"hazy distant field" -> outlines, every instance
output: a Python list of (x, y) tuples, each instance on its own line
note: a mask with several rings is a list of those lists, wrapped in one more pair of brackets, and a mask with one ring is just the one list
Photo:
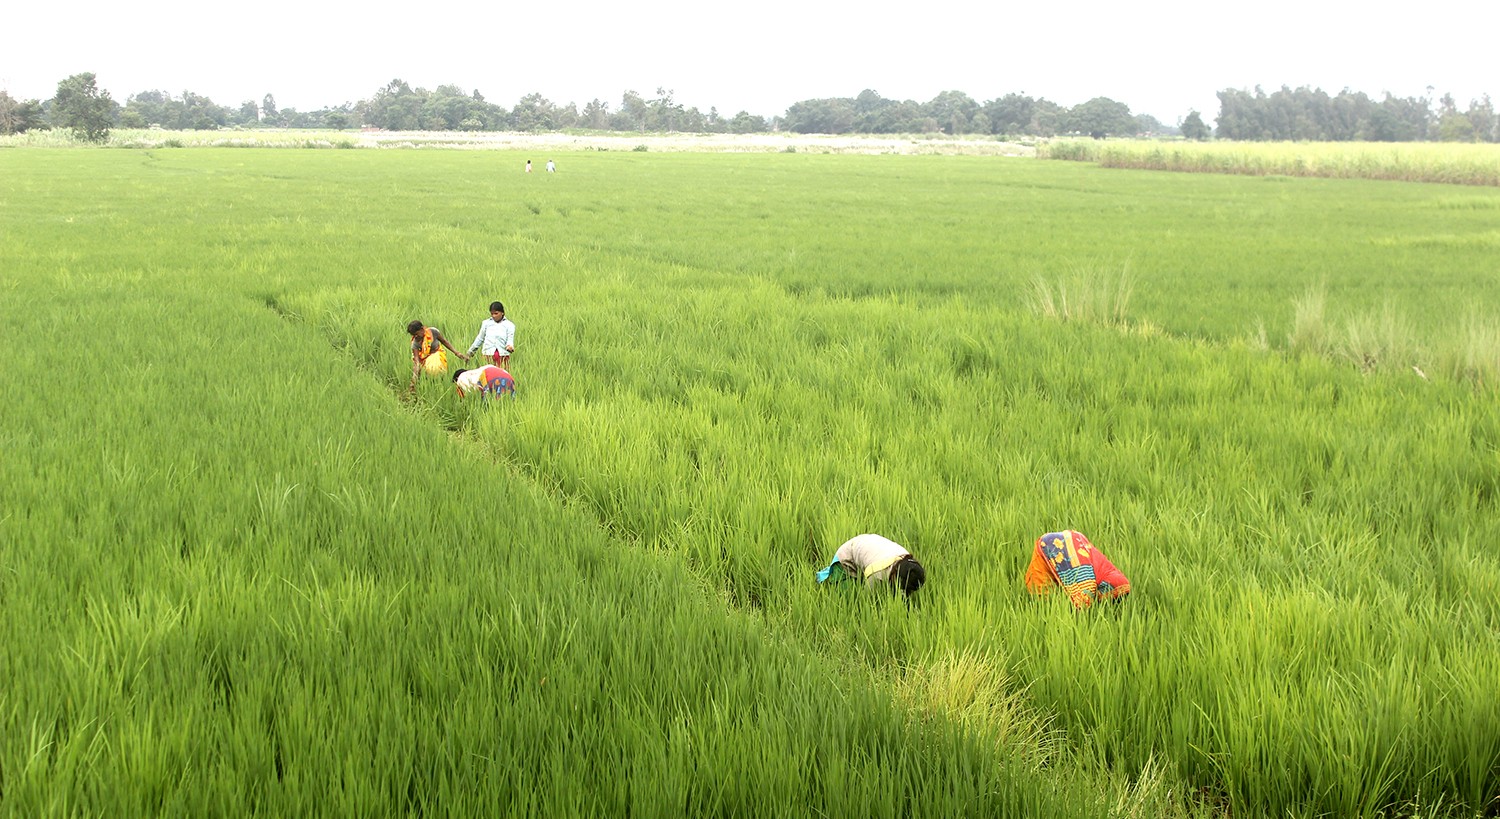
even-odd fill
[[(156, 129), (113, 129), (108, 146), (149, 149), (164, 147), (271, 147), (403, 149), (428, 148), (540, 152), (533, 159), (551, 152), (599, 151), (749, 153), (795, 152), (916, 155), (937, 154), (984, 156), (1034, 156), (1035, 146), (978, 136), (952, 137), (941, 133), (912, 135), (833, 135), (789, 133), (730, 134), (587, 132), (410, 132), (371, 130), (256, 129), (240, 130), (171, 131)], [(39, 131), (0, 137), (0, 147), (67, 147), (77, 144), (68, 131)]]
[[(57, 150), (0, 150), (0, 247), (6, 347), (16, 355), (0, 437), (0, 806), (13, 813), (158, 813), (669, 815), (1480, 815), (1500, 799), (1500, 556), (1500, 422), (1494, 389), (1500, 190), (1409, 183), (1158, 173), (1001, 157), (575, 151), (545, 155), (503, 151)], [(432, 378), (406, 403), (407, 321), (421, 317), (465, 348), (495, 298), (518, 324), (517, 400), (482, 409)], [(1020, 580), (1036, 536), (1062, 527), (1085, 531), (1133, 581), (1122, 606), (1077, 614), (1060, 599), (1031, 600)], [(811, 576), (847, 536), (876, 530), (910, 546), (930, 570), (921, 605), (817, 589)]]

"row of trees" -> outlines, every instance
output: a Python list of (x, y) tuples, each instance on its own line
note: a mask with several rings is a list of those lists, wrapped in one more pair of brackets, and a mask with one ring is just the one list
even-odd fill
[(177, 98), (165, 91), (148, 91), (131, 95), (122, 107), (107, 91), (98, 88), (94, 73), (82, 73), (60, 81), (56, 96), (48, 101), (18, 100), (0, 89), (0, 133), (9, 134), (53, 128), (71, 128), (81, 139), (102, 140), (113, 127), (136, 128), (157, 127), (174, 130), (208, 130), (237, 127), (348, 128), (360, 124), (350, 105), (308, 113), (277, 108), (273, 96), (267, 94), (260, 104), (248, 100), (235, 109), (214, 103), (210, 98), (188, 91)]
[(52, 126), (72, 127), (73, 119), (57, 103), (68, 89), (84, 89), (95, 102), (88, 131), (95, 138), (110, 127), (184, 129), (267, 126), (341, 129), (364, 126), (393, 130), (550, 131), (576, 128), (620, 131), (750, 133), (781, 129), (802, 133), (913, 133), (1049, 135), (1072, 133), (1096, 135), (1163, 134), (1174, 131), (1148, 115), (1132, 115), (1127, 105), (1101, 97), (1070, 108), (1016, 93), (981, 104), (963, 92), (946, 91), (926, 103), (888, 99), (869, 89), (855, 97), (807, 100), (793, 104), (783, 116), (770, 119), (744, 111), (726, 119), (713, 107), (706, 113), (676, 101), (670, 89), (658, 88), (653, 98), (626, 90), (617, 109), (597, 98), (582, 106), (555, 103), (538, 93), (528, 94), (509, 108), (490, 102), (481, 94), (446, 84), (430, 91), (395, 79), (364, 101), (307, 113), (278, 108), (272, 95), (230, 109), (190, 90), (178, 96), (157, 89), (131, 95), (122, 107), (97, 88), (93, 74), (78, 74), (61, 82), (56, 100), (19, 102), (0, 91), (0, 130), (9, 133)]
[[(480, 93), (445, 84), (432, 91), (395, 79), (366, 100), (305, 113), (278, 107), (272, 94), (229, 108), (188, 90), (176, 97), (162, 90), (133, 93), (122, 106), (97, 86), (93, 73), (80, 73), (60, 82), (54, 99), (21, 101), (0, 90), (0, 134), (52, 127), (71, 128), (81, 139), (102, 140), (112, 127), (186, 129), (266, 126), (341, 129), (365, 126), (391, 130), (546, 131), (573, 129), (668, 132), (751, 133), (779, 129), (802, 133), (850, 134), (941, 133), (1048, 137), (1063, 134), (1105, 136), (1181, 134), (1189, 139), (1208, 139), (1213, 133), (1197, 111), (1190, 111), (1174, 129), (1109, 98), (1097, 97), (1070, 108), (1015, 92), (982, 103), (960, 91), (945, 91), (926, 102), (892, 100), (868, 89), (853, 97), (810, 99), (793, 103), (783, 116), (769, 119), (743, 111), (726, 119), (714, 107), (706, 114), (676, 101), (671, 90), (658, 88), (653, 98), (626, 90), (617, 109), (596, 98), (579, 109), (574, 103), (559, 105), (533, 92), (509, 108), (488, 101)], [(1238, 140), (1500, 141), (1500, 121), (1487, 95), (1461, 111), (1452, 96), (1399, 98), (1387, 94), (1380, 102), (1348, 89), (1331, 96), (1319, 89), (1285, 87), (1271, 94), (1255, 89), (1219, 91), (1218, 138)]]
[(617, 110), (596, 98), (579, 110), (571, 103), (559, 106), (539, 94), (526, 95), (510, 110), (487, 102), (477, 91), (468, 95), (455, 86), (442, 86), (430, 92), (396, 79), (367, 100), (354, 105), (354, 114), (365, 124), (390, 130), (558, 130), (578, 127), (596, 130), (750, 133), (776, 128), (802, 133), (865, 133), (1032, 134), (1042, 136), (1064, 133), (1111, 135), (1143, 133), (1159, 134), (1171, 131), (1152, 117), (1132, 115), (1127, 105), (1101, 97), (1071, 108), (1016, 94), (981, 104), (962, 92), (946, 91), (926, 103), (890, 100), (868, 89), (857, 97), (801, 101), (792, 105), (783, 116), (771, 120), (743, 111), (726, 119), (713, 107), (707, 114), (674, 101), (672, 90), (658, 88), (655, 96), (648, 99), (633, 91), (626, 91)]
[(219, 105), (207, 97), (188, 91), (179, 96), (157, 90), (132, 94), (122, 106), (97, 86), (94, 73), (82, 73), (63, 80), (52, 100), (17, 100), (0, 90), (0, 133), (11, 134), (54, 127), (72, 128), (81, 139), (102, 140), (112, 127), (205, 130), (233, 127), (346, 128), (366, 126), (390, 130), (552, 131), (579, 128), (596, 130), (737, 133), (765, 132), (776, 127), (776, 121), (744, 111), (725, 119), (712, 107), (707, 114), (674, 101), (672, 90), (658, 89), (655, 97), (649, 98), (627, 90), (617, 111), (596, 98), (579, 110), (572, 102), (561, 106), (538, 94), (529, 94), (509, 108), (488, 101), (477, 91), (470, 93), (448, 84), (433, 91), (413, 87), (397, 78), (366, 100), (311, 112), (279, 107), (269, 93), (258, 103), (249, 99), (236, 108)]
[(1133, 115), (1126, 104), (1100, 96), (1069, 109), (1047, 100), (1014, 93), (982, 103), (959, 91), (945, 91), (926, 103), (886, 99), (873, 90), (865, 90), (855, 97), (815, 99), (793, 103), (784, 116), (783, 127), (798, 133), (867, 133), (871, 134), (924, 133), (1051, 136), (1059, 134), (1081, 134), (1099, 137), (1142, 134), (1158, 135), (1176, 132), (1149, 115)]
[(1220, 138), (1236, 140), (1313, 141), (1427, 141), (1500, 142), (1500, 121), (1488, 95), (1470, 102), (1462, 111), (1450, 93), (1435, 102), (1429, 97), (1397, 97), (1387, 94), (1379, 102), (1360, 92), (1343, 91), (1333, 96), (1319, 89), (1285, 87), (1268, 94), (1258, 87), (1254, 91), (1226, 90), (1218, 93), (1220, 104), (1217, 133)]
[(625, 91), (619, 108), (612, 111), (608, 103), (595, 98), (580, 109), (572, 102), (560, 105), (537, 93), (525, 95), (510, 109), (487, 101), (478, 91), (467, 93), (455, 86), (445, 84), (432, 91), (413, 87), (398, 78), (379, 90), (373, 97), (355, 104), (351, 113), (361, 124), (389, 130), (551, 131), (578, 128), (595, 130), (748, 133), (770, 130), (772, 123), (765, 118), (742, 111), (731, 118), (723, 118), (714, 107), (706, 114), (676, 102), (670, 90), (658, 88), (655, 97), (647, 98), (633, 91)]

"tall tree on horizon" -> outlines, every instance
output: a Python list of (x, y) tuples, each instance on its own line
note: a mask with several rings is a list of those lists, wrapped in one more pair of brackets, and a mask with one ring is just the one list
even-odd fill
[(1207, 140), (1211, 135), (1210, 130), (1197, 110), (1193, 108), (1184, 118), (1179, 127), (1180, 132), (1183, 137), (1190, 140), (1199, 141)]
[(95, 73), (83, 72), (71, 76), (59, 82), (50, 116), (56, 126), (71, 128), (75, 137), (93, 142), (102, 142), (107, 139), (118, 107), (107, 91), (101, 91), (97, 86)]

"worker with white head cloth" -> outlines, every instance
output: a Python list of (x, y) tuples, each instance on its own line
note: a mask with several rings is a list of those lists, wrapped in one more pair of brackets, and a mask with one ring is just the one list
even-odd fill
[(860, 581), (870, 588), (888, 587), (894, 593), (900, 592), (908, 599), (925, 584), (925, 569), (908, 550), (899, 544), (881, 535), (868, 533), (853, 537), (840, 546), (829, 566), (817, 573), (819, 583), (848, 578)]

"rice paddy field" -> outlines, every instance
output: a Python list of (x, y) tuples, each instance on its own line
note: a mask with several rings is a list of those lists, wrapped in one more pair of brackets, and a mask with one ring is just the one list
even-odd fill
[[(11, 359), (0, 438), (0, 812), (10, 815), (1494, 816), (1500, 809), (1500, 396), (1500, 189), (1409, 182), (1184, 174), (993, 156), (314, 150), (259, 148), (50, 149), (0, 149), (0, 336)], [(517, 325), (516, 400), (464, 401), (438, 376), (406, 400), (410, 319), (423, 319), (464, 349), (497, 298)], [(1038, 535), (1081, 530), (1132, 580), (1124, 602), (1077, 612), (1060, 595), (1032, 598), (1021, 581)], [(915, 603), (812, 581), (842, 540), (876, 531), (908, 546), (929, 570)]]

